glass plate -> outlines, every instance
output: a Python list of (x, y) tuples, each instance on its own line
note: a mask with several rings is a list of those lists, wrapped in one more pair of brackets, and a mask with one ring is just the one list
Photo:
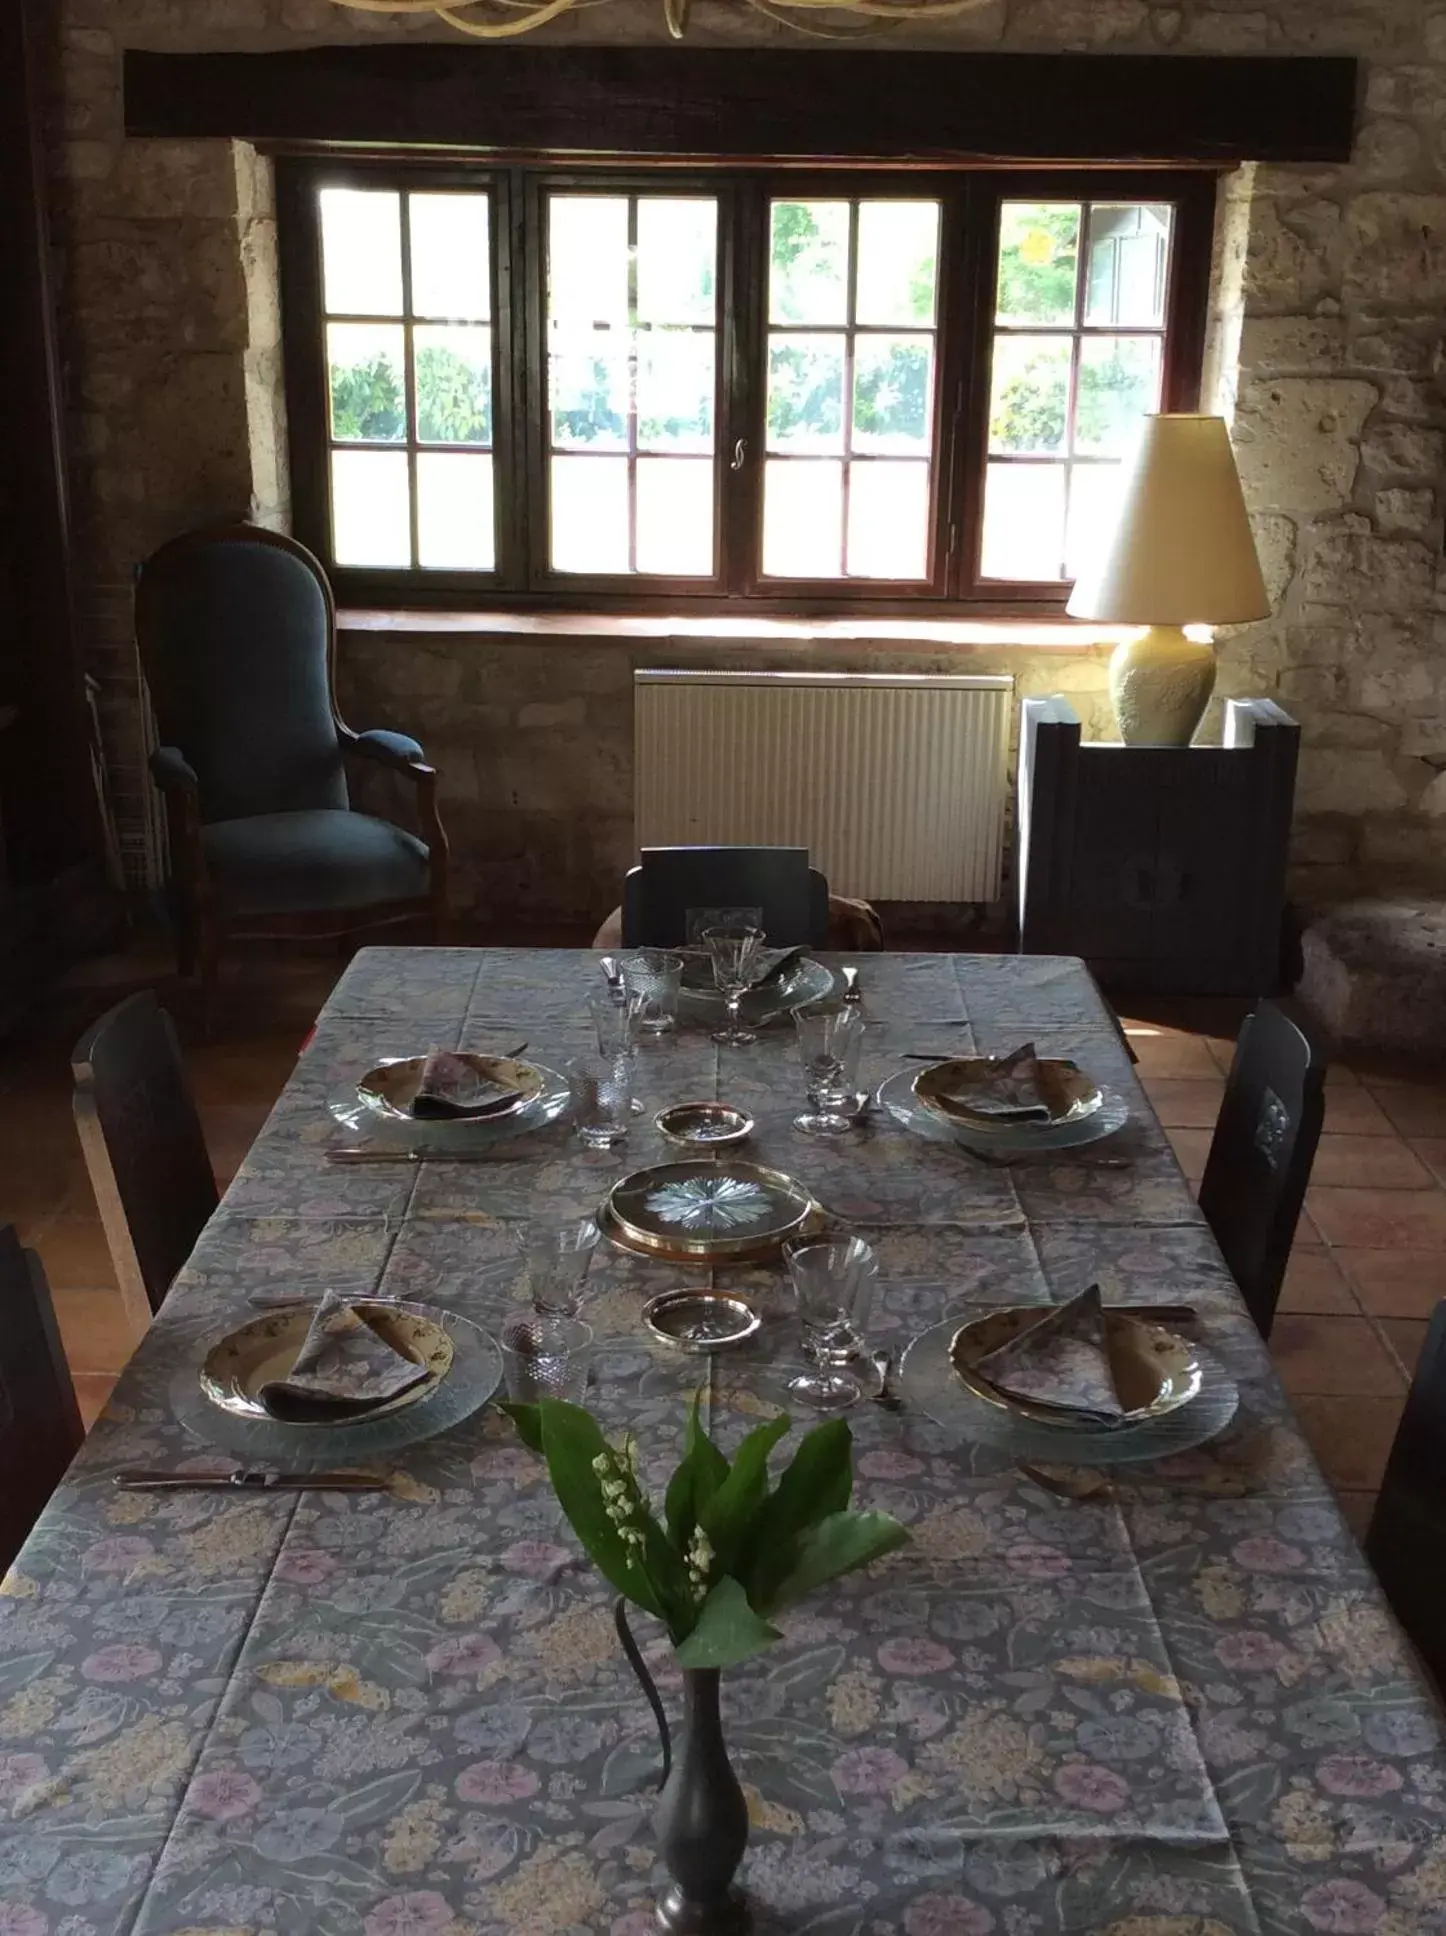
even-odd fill
[(815, 1204), (807, 1187), (785, 1174), (759, 1165), (733, 1160), (691, 1159), (649, 1167), (626, 1176), (609, 1191), (604, 1207), (621, 1236), (633, 1247), (709, 1260), (724, 1260), (782, 1242), (798, 1233)]
[(242, 1456), (249, 1464), (268, 1465), (290, 1471), (314, 1471), (374, 1460), (447, 1431), (473, 1415), (493, 1397), (502, 1382), (502, 1355), (494, 1340), (476, 1324), (454, 1312), (432, 1312), (454, 1345), (450, 1372), (422, 1400), (403, 1409), (317, 1430), (314, 1426), (288, 1424), (270, 1419), (246, 1419), (219, 1409), (203, 1394), (194, 1362), (180, 1370), (170, 1384), (170, 1400), (175, 1418), (192, 1435)]
[[(776, 983), (747, 993), (741, 1001), (741, 1016), (745, 1023), (760, 1024), (775, 1020), (796, 1008), (827, 998), (833, 991), (836, 982), (833, 971), (818, 961), (804, 958), (795, 963)], [(726, 1020), (726, 1002), (717, 988), (705, 987), (690, 988), (685, 984), (679, 990), (679, 1015), (685, 1020), (714, 1028)]]
[[(512, 1057), (502, 1058), (467, 1052), (456, 1052), (454, 1059), (469, 1066), (480, 1080), (509, 1087), (513, 1092), (462, 1114), (424, 1117), (423, 1121), (473, 1122), (513, 1114), (542, 1093), (543, 1073), (534, 1065)], [(365, 1074), (356, 1086), (359, 1101), (387, 1120), (411, 1123), (419, 1120), (410, 1112), (428, 1060), (426, 1056), (387, 1058)]]
[(456, 1120), (423, 1120), (384, 1117), (354, 1092), (327, 1104), (334, 1119), (369, 1149), (394, 1149), (400, 1154), (466, 1155), (480, 1147), (505, 1142), (552, 1123), (568, 1110), (571, 1095), (565, 1078), (542, 1065), (534, 1065), (543, 1083), (536, 1098), (503, 1115)]
[[(257, 1420), (272, 1420), (258, 1394), (269, 1381), (286, 1378), (309, 1333), (318, 1306), (315, 1301), (301, 1300), (248, 1321), (216, 1341), (207, 1352), (199, 1374), (203, 1393), (222, 1410)], [(446, 1314), (428, 1305), (356, 1298), (352, 1306), (399, 1353), (428, 1368), (427, 1381), (413, 1385), (367, 1412), (372, 1419), (423, 1400), (450, 1372), (455, 1346), (441, 1323)], [(296, 1422), (308, 1430), (335, 1431), (343, 1420), (322, 1417)]]
[(1129, 1108), (1123, 1097), (1108, 1088), (1101, 1090), (1101, 1104), (1094, 1113), (1077, 1122), (1037, 1127), (997, 1128), (976, 1132), (961, 1123), (946, 1123), (917, 1100), (913, 1087), (918, 1072), (905, 1068), (880, 1084), (876, 1100), (898, 1123), (929, 1141), (963, 1144), (989, 1155), (1042, 1153), (1086, 1146), (1115, 1134), (1129, 1121)]
[(897, 1389), (904, 1399), (960, 1438), (997, 1447), (1009, 1456), (1051, 1463), (1099, 1467), (1156, 1461), (1187, 1451), (1217, 1436), (1231, 1423), (1239, 1402), (1238, 1388), (1213, 1353), (1194, 1346), (1201, 1373), (1200, 1391), (1192, 1401), (1158, 1419), (1136, 1426), (1093, 1428), (1072, 1424), (1066, 1427), (1032, 1422), (975, 1398), (960, 1383), (950, 1358), (951, 1342), (970, 1315), (966, 1309), (926, 1331), (906, 1349), (899, 1367)]
[(966, 1128), (972, 1133), (995, 1136), (1023, 1129), (1027, 1133), (1038, 1133), (1041, 1129), (1072, 1125), (1095, 1114), (1103, 1104), (1103, 1093), (1099, 1086), (1070, 1059), (1039, 1057), (1038, 1068), (1052, 1072), (1057, 1090), (1070, 1098), (1069, 1107), (1048, 1121), (1013, 1119), (969, 1109), (950, 1097), (946, 1072), (956, 1072), (954, 1081), (982, 1080), (999, 1061), (998, 1057), (958, 1057), (927, 1065), (913, 1077), (913, 1097), (939, 1120)]

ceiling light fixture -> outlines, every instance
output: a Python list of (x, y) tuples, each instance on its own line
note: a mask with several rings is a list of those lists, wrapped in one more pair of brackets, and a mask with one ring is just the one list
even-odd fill
[[(605, 0), (469, 0), (375, 0), (335, 0), (336, 4), (365, 12), (433, 16), (461, 33), (481, 39), (503, 39), (527, 33), (580, 6), (605, 4)], [(840, 31), (818, 23), (817, 16), (824, 13), (845, 14), (870, 22), (901, 23), (963, 14), (988, 4), (990, 0), (731, 0), (807, 34), (828, 38), (849, 38), (849, 30)], [(680, 41), (686, 33), (691, 0), (663, 0), (664, 20), (671, 37)], [(814, 16), (806, 24), (801, 15)]]

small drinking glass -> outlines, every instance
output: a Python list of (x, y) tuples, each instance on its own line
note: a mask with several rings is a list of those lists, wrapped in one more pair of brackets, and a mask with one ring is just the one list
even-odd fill
[(862, 1355), (877, 1275), (876, 1257), (870, 1246), (858, 1237), (800, 1240), (785, 1247), (786, 1261), (800, 1317), (802, 1354), (812, 1368), (790, 1379), (787, 1389), (797, 1400), (815, 1410), (840, 1410), (854, 1403), (863, 1395), (863, 1385), (846, 1367)]
[(753, 971), (766, 938), (763, 930), (755, 926), (717, 926), (703, 929), (701, 936), (710, 958), (715, 984), (725, 998), (727, 1017), (726, 1025), (713, 1033), (712, 1039), (720, 1044), (743, 1045), (756, 1041), (756, 1034), (742, 1023), (740, 1008), (742, 999), (752, 984)]
[(847, 1004), (833, 1009), (803, 1008), (794, 1011), (796, 1035), (810, 1109), (793, 1120), (796, 1131), (813, 1136), (840, 1136), (848, 1133), (857, 1125), (857, 1077), (865, 1023), (861, 1005)]
[(533, 1311), (544, 1317), (575, 1316), (580, 1306), (584, 1284), (599, 1238), (598, 1226), (590, 1217), (555, 1223), (540, 1220), (513, 1227), (514, 1239), (524, 1262)]
[(611, 1057), (595, 1056), (574, 1059), (566, 1067), (575, 1133), (590, 1148), (605, 1149), (625, 1140), (631, 1119), (631, 1056), (623, 1054)]
[(506, 1317), (501, 1328), (500, 1341), (507, 1395), (513, 1402), (534, 1403), (544, 1397), (580, 1403), (585, 1393), (589, 1374), (593, 1336), (591, 1326), (574, 1318), (545, 1317), (529, 1312)]
[(659, 1036), (675, 1029), (681, 980), (684, 964), (680, 956), (660, 950), (640, 950), (623, 956), (619, 963), (625, 988), (637, 1001), (637, 1028), (645, 1034)]
[(594, 1029), (599, 1056), (608, 1060), (626, 1058), (630, 1072), (629, 1089), (629, 1112), (636, 1115), (643, 1113), (643, 1105), (632, 1092), (635, 1088), (638, 1020), (642, 1003), (623, 986), (609, 986), (606, 990), (593, 992), (588, 998), (588, 1006)]

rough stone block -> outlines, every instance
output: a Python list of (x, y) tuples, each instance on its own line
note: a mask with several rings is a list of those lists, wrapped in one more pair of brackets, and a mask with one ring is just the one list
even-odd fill
[(1329, 202), (1312, 203), (1284, 212), (1274, 200), (1260, 199), (1253, 204), (1249, 244), (1245, 267), (1244, 290), (1247, 306), (1256, 313), (1295, 312), (1312, 309), (1338, 286), (1342, 223), (1339, 205)]
[(1327, 812), (1358, 816), (1371, 812), (1389, 812), (1404, 806), (1408, 795), (1388, 756), (1378, 751), (1324, 749), (1308, 742), (1300, 750), (1297, 795), (1301, 810), (1314, 813)]
[(1419, 305), (1424, 302), (1446, 302), (1446, 195), (1371, 193), (1355, 196), (1348, 208), (1345, 227), (1344, 289), (1347, 295), (1371, 302)]
[(1380, 422), (1372, 424), (1361, 441), (1360, 452), (1362, 462), (1373, 471), (1390, 477), (1437, 478), (1446, 459), (1446, 433), (1415, 423)]
[(1378, 525), (1383, 531), (1422, 534), (1430, 532), (1437, 521), (1436, 493), (1428, 487), (1386, 489), (1377, 493), (1374, 506)]
[(1414, 539), (1377, 537), (1370, 529), (1353, 529), (1345, 519), (1334, 525), (1322, 525), (1311, 530), (1301, 589), (1305, 599), (1351, 607), (1358, 611), (1389, 612), (1419, 609), (1431, 595), (1435, 560), (1431, 548)]
[(1247, 384), (1241, 393), (1234, 428), (1243, 485), (1250, 505), (1303, 513), (1336, 510), (1349, 495), (1356, 470), (1357, 446), (1366, 417), (1379, 398), (1375, 385), (1357, 379), (1283, 377)]
[(1303, 937), (1304, 972), (1296, 994), (1316, 1014), (1342, 1046), (1417, 1048), (1440, 1040), (1442, 1015), (1446, 1015), (1446, 901), (1414, 896), (1350, 901), (1329, 910), (1310, 922)]

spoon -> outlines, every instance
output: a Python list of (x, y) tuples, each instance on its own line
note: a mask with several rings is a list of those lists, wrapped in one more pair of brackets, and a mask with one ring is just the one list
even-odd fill
[(873, 1401), (886, 1411), (899, 1412), (905, 1409), (903, 1400), (889, 1389), (889, 1380), (892, 1364), (891, 1354), (886, 1350), (875, 1350), (868, 1355), (879, 1379), (879, 1389), (873, 1396)]

